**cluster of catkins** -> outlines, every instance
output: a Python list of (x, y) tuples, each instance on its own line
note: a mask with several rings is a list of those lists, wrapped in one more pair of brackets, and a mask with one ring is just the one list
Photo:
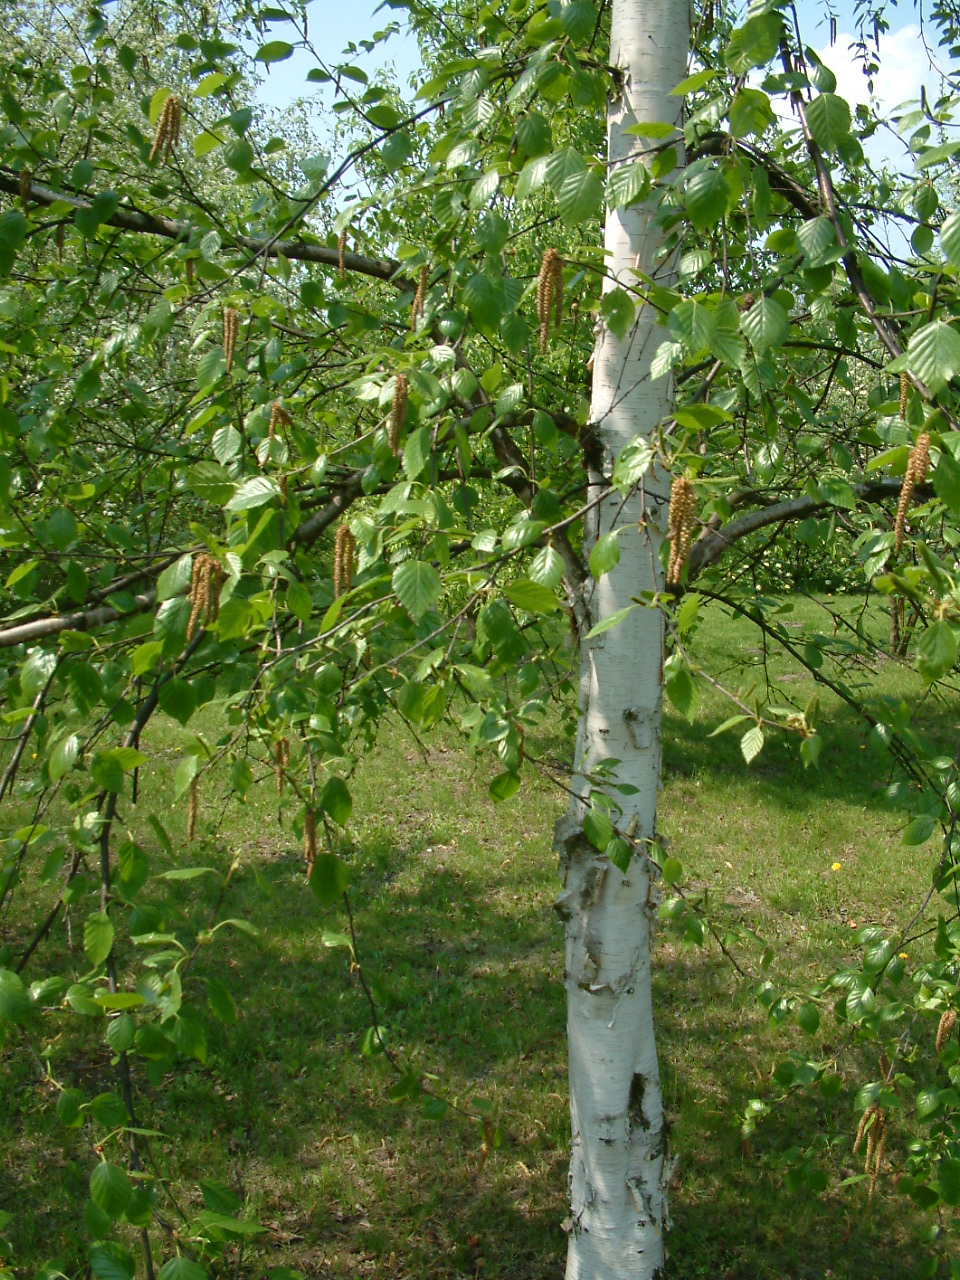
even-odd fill
[(217, 619), (219, 608), (219, 595), (224, 575), (222, 567), (216, 558), (205, 553), (194, 556), (189, 597), (191, 607), (186, 634), (187, 641), (191, 640), (200, 625), (205, 625)]
[(929, 465), (930, 435), (924, 431), (918, 437), (916, 443), (910, 452), (908, 463), (902, 486), (895, 522), (895, 544), (898, 552), (902, 547), (907, 515), (914, 490), (917, 484), (922, 484), (926, 477)]

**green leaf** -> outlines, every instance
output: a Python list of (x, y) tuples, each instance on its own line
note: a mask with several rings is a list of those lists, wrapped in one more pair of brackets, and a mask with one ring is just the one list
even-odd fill
[(66, 1128), (78, 1128), (83, 1122), (81, 1108), (85, 1100), (82, 1092), (75, 1088), (62, 1089), (57, 1102), (57, 1117)]
[(590, 553), (589, 566), (592, 575), (598, 582), (603, 575), (609, 573), (620, 561), (620, 547), (617, 532), (613, 530), (598, 539)]
[(665, 883), (672, 885), (677, 883), (683, 878), (683, 867), (679, 860), (672, 857), (667, 857), (662, 864), (661, 871), (662, 878)]
[(614, 838), (616, 834), (609, 816), (603, 809), (591, 808), (584, 817), (584, 832), (590, 844), (599, 851), (603, 852)]
[(729, 187), (725, 178), (717, 167), (706, 167), (693, 172), (686, 181), (686, 205), (688, 215), (696, 231), (706, 231), (718, 224), (725, 215), (730, 194)]
[(942, 1201), (949, 1206), (960, 1206), (960, 1162), (944, 1154), (940, 1160), (938, 1168), (937, 1181), (938, 1188)]
[(400, 602), (415, 622), (419, 622), (422, 617), (434, 607), (440, 596), (442, 589), (442, 581), (436, 569), (428, 563), (417, 561), (406, 561), (395, 570), (392, 579), (393, 588)]
[(773, 347), (780, 347), (789, 335), (790, 327), (789, 317), (782, 305), (773, 298), (761, 297), (741, 318), (741, 328), (757, 352), (762, 353)]
[(640, 605), (630, 605), (617, 610), (599, 621), (587, 634), (586, 638), (591, 639), (617, 626)]
[(114, 937), (114, 926), (106, 912), (96, 912), (87, 918), (84, 924), (84, 950), (91, 964), (96, 967), (103, 963), (109, 955), (112, 948)]
[(796, 1020), (801, 1029), (809, 1034), (815, 1034), (820, 1026), (820, 1015), (816, 1005), (809, 1003), (799, 1005), (796, 1011)]
[(567, 228), (579, 226), (599, 214), (604, 195), (603, 183), (591, 169), (582, 172), (574, 173), (565, 178), (557, 194), (558, 204), (562, 222)]
[(323, 812), (327, 814), (340, 826), (346, 826), (350, 819), (352, 812), (352, 799), (348, 788), (344, 781), (336, 775), (330, 775), (320, 793), (319, 804)]
[(774, 122), (775, 118), (768, 96), (759, 89), (743, 88), (735, 97), (730, 107), (728, 115), (731, 134), (738, 139), (754, 134), (762, 134), (768, 126)]
[(951, 266), (960, 270), (960, 213), (953, 213), (942, 224), (940, 232), (941, 244), (945, 255)]
[(742, 754), (747, 764), (751, 763), (762, 750), (764, 743), (764, 734), (760, 725), (755, 725), (742, 736), (740, 744)]
[(90, 1178), (90, 1195), (96, 1205), (111, 1219), (116, 1219), (124, 1212), (130, 1200), (133, 1189), (130, 1179), (126, 1171), (116, 1165), (101, 1161), (94, 1169)]
[(310, 878), (310, 888), (322, 906), (330, 906), (342, 897), (349, 884), (349, 872), (345, 863), (334, 854), (317, 854)]
[(226, 504), (225, 510), (234, 512), (255, 509), (279, 498), (279, 489), (274, 481), (265, 476), (255, 476), (243, 483)]
[(906, 846), (915, 846), (925, 843), (932, 835), (937, 825), (936, 819), (932, 815), (926, 814), (920, 814), (911, 820), (904, 829), (902, 836), (902, 844)]
[(549, 615), (555, 613), (560, 606), (554, 591), (540, 583), (527, 578), (521, 578), (505, 586), (504, 593), (514, 606), (536, 615)]
[(614, 169), (607, 181), (604, 196), (608, 208), (613, 209), (627, 206), (645, 198), (650, 190), (650, 175), (645, 165), (639, 160), (633, 160), (622, 164)]
[(258, 49), (255, 55), (255, 60), (268, 64), (285, 60), (291, 57), (294, 51), (294, 46), (288, 42), (280, 41), (272, 41), (264, 44)]
[(489, 794), (494, 801), (499, 802), (509, 799), (519, 791), (521, 784), (519, 776), (512, 772), (506, 771), (494, 778), (489, 787)]
[(89, 1245), (87, 1252), (90, 1269), (97, 1280), (133, 1280), (135, 1269), (133, 1256), (125, 1246), (113, 1241), (102, 1241)]
[(636, 305), (626, 290), (618, 287), (606, 290), (601, 296), (600, 314), (605, 324), (618, 339), (623, 341), (634, 322), (636, 315)]
[(64, 776), (73, 766), (79, 756), (80, 748), (80, 740), (78, 734), (72, 734), (57, 745), (50, 759), (49, 766), (49, 774), (51, 781), (55, 782)]
[(947, 449), (942, 449), (932, 475), (934, 489), (938, 496), (955, 516), (960, 514), (960, 465)]
[(0, 1022), (27, 1023), (32, 1011), (32, 1005), (27, 991), (19, 975), (9, 970), (0, 968)]
[(926, 683), (931, 684), (945, 675), (955, 667), (958, 657), (958, 642), (952, 626), (947, 621), (941, 620), (934, 623), (923, 632), (917, 647), (917, 666)]
[(851, 114), (849, 105), (844, 99), (832, 93), (822, 93), (807, 104), (806, 111), (810, 131), (820, 148), (829, 153), (835, 152), (844, 139), (849, 135), (851, 124)]
[(207, 976), (205, 980), (208, 1003), (215, 1017), (220, 1021), (229, 1025), (235, 1023), (237, 1018), (236, 1006), (230, 991), (223, 982), (212, 976)]
[(168, 1260), (157, 1272), (157, 1280), (208, 1280), (208, 1273), (197, 1263), (181, 1254)]
[(895, 373), (907, 368), (927, 385), (934, 394), (941, 392), (960, 369), (960, 336), (948, 321), (936, 320), (922, 327), (911, 336), (906, 353), (891, 363), (890, 367)]
[(159, 705), (164, 712), (182, 725), (186, 725), (196, 709), (196, 697), (192, 687), (188, 681), (177, 675), (161, 684), (158, 695)]

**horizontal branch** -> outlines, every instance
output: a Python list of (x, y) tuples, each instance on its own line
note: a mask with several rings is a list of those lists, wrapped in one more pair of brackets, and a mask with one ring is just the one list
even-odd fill
[(154, 589), (133, 597), (133, 606), (122, 610), (105, 605), (93, 609), (66, 614), (60, 614), (38, 619), (0, 630), (0, 649), (56, 635), (66, 630), (89, 631), (126, 616), (143, 612), (152, 607), (157, 596)]
[[(223, 241), (226, 248), (241, 248), (259, 255), (273, 258), (280, 257), (338, 267), (341, 261), (340, 249), (293, 239), (276, 240), (235, 234)], [(156, 236), (176, 241), (188, 241), (197, 224), (139, 211), (128, 206), (120, 206), (106, 221), (106, 225), (132, 232)], [(367, 257), (353, 252), (345, 251), (342, 258), (343, 267), (347, 271), (387, 281), (393, 280), (401, 265), (392, 259)], [(27, 188), (28, 200), (45, 207), (61, 202), (76, 210), (91, 208), (88, 201), (74, 195), (58, 191), (36, 182), (30, 182)], [(0, 190), (19, 198), (21, 191), (19, 175), (0, 171)]]
[[(731, 520), (718, 529), (706, 529), (691, 549), (688, 558), (688, 585), (702, 571), (719, 560), (723, 553), (747, 535), (774, 524), (803, 519), (832, 504), (820, 498), (805, 496), (774, 503)], [(885, 478), (851, 485), (854, 494), (863, 501), (899, 496), (903, 482), (897, 478)]]

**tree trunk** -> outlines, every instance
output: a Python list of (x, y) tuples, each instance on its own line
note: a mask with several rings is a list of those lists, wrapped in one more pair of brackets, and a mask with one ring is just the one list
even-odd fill
[[(650, 864), (644, 852), (654, 835), (660, 774), (663, 632), (660, 611), (638, 607), (618, 626), (592, 639), (581, 638), (580, 709), (574, 787), (577, 796), (557, 832), (563, 887), (557, 906), (566, 923), (566, 974), (572, 1140), (567, 1280), (651, 1280), (664, 1264), (664, 1127), (652, 1014), (650, 942), (653, 916)], [(690, 33), (686, 0), (613, 0), (610, 62), (622, 73), (622, 90), (608, 108), (608, 135), (610, 168), (643, 151), (645, 140), (623, 133), (631, 123), (678, 120), (680, 102), (668, 93), (685, 76)], [(673, 403), (670, 379), (650, 380), (650, 364), (659, 341), (653, 307), (639, 308), (636, 322), (622, 342), (603, 328), (594, 354), (592, 418), (603, 451), (590, 474), (591, 497), (597, 498), (609, 486), (615, 460), (628, 441), (653, 433)], [(600, 621), (662, 583), (658, 551), (666, 524), (667, 478), (652, 471), (625, 501), (618, 492), (600, 502), (586, 531), (586, 549), (610, 529), (621, 529), (619, 565), (588, 588), (582, 637)], [(637, 271), (663, 279), (670, 268), (657, 261), (662, 239), (652, 204), (610, 211), (604, 232), (610, 286), (634, 287)], [(607, 793), (619, 808), (610, 812), (617, 829), (637, 842), (626, 873), (586, 840), (583, 825), (592, 797)], [(617, 760), (612, 774), (597, 777), (597, 766)], [(636, 789), (625, 795), (610, 783)]]

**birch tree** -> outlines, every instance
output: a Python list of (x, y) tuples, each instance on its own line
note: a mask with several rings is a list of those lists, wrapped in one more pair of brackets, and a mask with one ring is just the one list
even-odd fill
[[(346, 855), (355, 769), (391, 717), (420, 736), (444, 722), (490, 763), (490, 801), (507, 804), (522, 784), (547, 713), (577, 721), (575, 752), (556, 780), (571, 803), (557, 831), (566, 950), (572, 1151), (569, 1276), (629, 1280), (661, 1271), (668, 1171), (649, 985), (651, 932), (658, 915), (702, 939), (703, 919), (668, 888), (684, 875), (656, 832), (663, 691), (682, 715), (697, 714), (697, 621), (710, 601), (745, 616), (867, 720), (908, 813), (907, 844), (939, 838), (932, 889), (911, 928), (939, 910), (934, 954), (905, 999), (898, 938), (885, 929), (863, 935), (864, 957), (814, 994), (859, 1036), (882, 1039), (888, 1068), (858, 1096), (876, 1186), (888, 1109), (906, 1105), (921, 1136), (898, 1185), (926, 1209), (960, 1202), (960, 1141), (948, 1085), (934, 1102), (900, 1070), (918, 1019), (953, 1028), (959, 937), (954, 920), (956, 762), (926, 747), (907, 708), (849, 679), (850, 664), (877, 656), (867, 630), (842, 623), (797, 637), (779, 619), (791, 582), (770, 552), (831, 563), (844, 580), (890, 597), (910, 662), (945, 697), (956, 691), (960, 451), (955, 428), (960, 227), (949, 184), (952, 54), (942, 100), (924, 99), (899, 119), (905, 153), (885, 174), (870, 171), (860, 142), (878, 123), (844, 101), (784, 2), (759, 0), (743, 16), (705, 7), (693, 24), (673, 0), (502, 0), (471, 6), (388, 0), (419, 38), (426, 69), (412, 96), (316, 49), (301, 9), (120, 5), (74, 12), (19, 5), (2, 43), (0, 289), (0, 486), (5, 723), (0, 894), (6, 912), (37, 910), (0, 950), (0, 1029), (27, 1061), (38, 1025), (49, 1042), (108, 1044), (117, 1073), (114, 1093), (89, 1100), (65, 1060), (56, 1109), (66, 1129), (91, 1128), (89, 1243), (67, 1265), (106, 1280), (134, 1276), (136, 1239), (147, 1275), (196, 1280), (218, 1265), (206, 1220), (187, 1218), (174, 1249), (145, 1197), (143, 1074), (157, 1083), (237, 1014), (226, 984), (196, 979), (195, 960), (239, 923), (195, 918), (180, 937), (156, 931), (150, 874), (193, 876), (197, 839), (266, 777), (321, 905), (332, 912), (361, 877)], [(775, 733), (795, 743), (798, 768), (817, 766), (817, 709), (772, 686), (728, 692), (746, 769)], [(270, 129), (250, 96), (257, 73), (282, 74), (296, 52), (333, 97), (336, 125), (319, 143), (299, 116)], [(139, 777), (156, 715), (182, 730), (174, 816), (141, 818)], [(761, 984), (771, 1017), (817, 1030), (812, 996)], [(55, 951), (67, 914), (81, 921), (86, 971), (71, 973)], [(393, 1100), (423, 1105), (425, 1074), (394, 1058)], [(864, 10), (861, 51), (870, 66), (884, 14)], [(213, 701), (224, 733), (209, 741), (194, 714)], [(937, 1068), (956, 1084), (956, 1053), (938, 1033)], [(790, 1077), (820, 1085), (832, 1068), (817, 1062)], [(947, 50), (958, 37), (950, 12), (936, 10)], [(384, 1048), (379, 1012), (362, 1047)], [(450, 1106), (441, 1086), (428, 1100), (434, 1117)], [(358, 963), (349, 934), (329, 936)]]

